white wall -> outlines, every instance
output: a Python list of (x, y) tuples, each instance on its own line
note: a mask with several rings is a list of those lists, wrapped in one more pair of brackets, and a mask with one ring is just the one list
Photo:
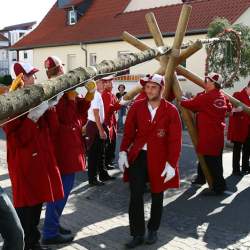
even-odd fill
[(250, 26), (250, 6), (236, 21), (235, 23), (242, 23), (246, 25)]
[(182, 3), (182, 0), (147, 0), (131, 0), (127, 7), (126, 8), (124, 12), (136, 11), (137, 10), (143, 9), (147, 9), (164, 6), (176, 4), (178, 4)]
[[(81, 49), (80, 45), (75, 45), (73, 46), (66, 46), (50, 48), (46, 48), (34, 49), (33, 54), (33, 59), (34, 65), (40, 69), (40, 72), (37, 73), (38, 81), (42, 81), (47, 79), (46, 74), (44, 68), (44, 61), (48, 56), (55, 55), (61, 58), (65, 65), (66, 71), (69, 67), (68, 62), (68, 55), (75, 55), (74, 63), (76, 67), (81, 66), (85, 67), (85, 53)], [(134, 47), (122, 41), (119, 42), (84, 45), (88, 52), (88, 67), (89, 65), (89, 53), (96, 53), (97, 57), (97, 63), (99, 63), (105, 59), (114, 59), (118, 57), (118, 52), (124, 51), (131, 52), (139, 52)], [(199, 76), (204, 77), (205, 67), (205, 63), (206, 53), (204, 47), (187, 60), (187, 68)], [(152, 73), (156, 71), (159, 67), (159, 61), (154, 60), (134, 66), (130, 70), (131, 74), (143, 74)], [(181, 81), (182, 88), (184, 93), (188, 91), (189, 92), (196, 93), (202, 90), (202, 89), (193, 83), (185, 79)], [(235, 84), (235, 88), (227, 90), (230, 93), (242, 88), (248, 81), (248, 79), (242, 79), (237, 83)], [(195, 40), (205, 38), (205, 35), (196, 35), (192, 36), (185, 37), (185, 41)], [(153, 39), (145, 39), (144, 42), (150, 46), (155, 47)], [(131, 89), (137, 82), (126, 82), (127, 90)], [(164, 38), (166, 44), (171, 45), (173, 41), (173, 38)], [(120, 82), (115, 83), (114, 89), (116, 93), (117, 86)]]

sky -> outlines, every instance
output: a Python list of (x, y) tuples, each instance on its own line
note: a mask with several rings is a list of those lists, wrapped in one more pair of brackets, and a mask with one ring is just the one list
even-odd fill
[(4, 28), (3, 27), (17, 24), (22, 23), (35, 21), (40, 22), (50, 9), (56, 1), (57, 0), (0, 0), (0, 29)]

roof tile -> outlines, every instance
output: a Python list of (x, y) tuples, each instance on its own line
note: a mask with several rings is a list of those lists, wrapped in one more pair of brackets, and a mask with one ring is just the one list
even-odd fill
[[(75, 25), (71, 26), (67, 25), (67, 16), (65, 10), (58, 8), (56, 3), (51, 9), (43, 20), (36, 29), (15, 44), (12, 48), (17, 49), (21, 49), (71, 44), (76, 44), (81, 42), (88, 43), (95, 41), (108, 41), (114, 39), (119, 39), (123, 31), (127, 31), (137, 36), (148, 36), (149, 34), (144, 15), (150, 11), (154, 12), (160, 28), (163, 33), (175, 32), (182, 4), (168, 6), (131, 12), (123, 13), (130, 0), (105, 0), (105, 5), (103, 0), (93, 0), (93, 3), (85, 14)], [(239, 1), (231, 0), (198, 0), (189, 3), (193, 7), (191, 16), (188, 27), (188, 31), (202, 30), (206, 30), (210, 22), (217, 16), (227, 18), (230, 22), (234, 22), (250, 5), (250, 0), (243, 0)]]

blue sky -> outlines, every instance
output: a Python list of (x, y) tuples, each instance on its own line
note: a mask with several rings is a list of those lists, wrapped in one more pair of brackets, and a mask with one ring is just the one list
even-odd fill
[(57, 0), (0, 0), (0, 8), (1, 12), (0, 17), (0, 29), (1, 29), (6, 26), (13, 25), (25, 22), (29, 22), (34, 21), (40, 22), (42, 19), (53, 5), (56, 1)]

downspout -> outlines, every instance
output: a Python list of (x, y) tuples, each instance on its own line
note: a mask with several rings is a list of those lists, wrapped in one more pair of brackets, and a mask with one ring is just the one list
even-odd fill
[[(85, 67), (87, 67), (88, 61), (87, 55), (88, 55), (87, 49), (82, 46), (85, 44), (81, 43), (80, 42), (80, 46), (83, 51), (84, 51), (85, 55)], [(86, 48), (86, 43), (85, 46)]]

